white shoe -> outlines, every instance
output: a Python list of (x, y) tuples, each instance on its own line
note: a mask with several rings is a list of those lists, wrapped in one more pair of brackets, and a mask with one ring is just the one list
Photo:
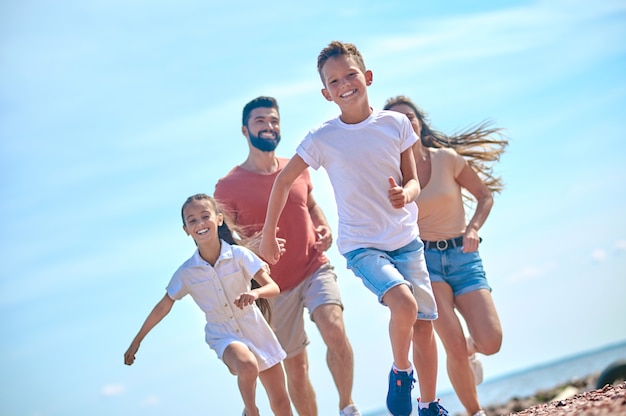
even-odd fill
[[(475, 384), (478, 385), (482, 383), (483, 379), (483, 367), (482, 363), (476, 354), (473, 354), (468, 358), (470, 367), (474, 375)], [(480, 414), (476, 414), (476, 415), (481, 416)]]
[(478, 411), (471, 416), (486, 416), (486, 415), (485, 411), (481, 409), (481, 410)]
[(345, 407), (345, 408), (340, 411), (340, 416), (361, 416), (361, 414), (358, 409), (356, 405), (352, 404)]

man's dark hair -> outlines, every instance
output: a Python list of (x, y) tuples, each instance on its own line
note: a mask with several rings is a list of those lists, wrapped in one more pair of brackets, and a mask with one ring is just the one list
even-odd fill
[(276, 99), (272, 97), (265, 96), (261, 96), (254, 99), (245, 105), (243, 110), (242, 119), (242, 125), (246, 126), (251, 113), (254, 109), (259, 108), (275, 108), (278, 113), (279, 109)]

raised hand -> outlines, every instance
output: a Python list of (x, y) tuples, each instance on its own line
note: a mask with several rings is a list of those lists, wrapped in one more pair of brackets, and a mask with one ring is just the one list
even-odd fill
[(404, 189), (404, 188), (397, 184), (393, 178), (389, 177), (388, 179), (390, 187), (388, 191), (388, 196), (391, 203), (394, 208), (402, 208), (407, 202), (408, 198)]

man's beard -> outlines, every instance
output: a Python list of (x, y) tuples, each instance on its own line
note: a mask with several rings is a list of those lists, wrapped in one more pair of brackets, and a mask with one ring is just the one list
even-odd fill
[(257, 149), (266, 152), (271, 152), (275, 150), (281, 138), (279, 133), (273, 132), (275, 137), (273, 139), (269, 139), (260, 137), (263, 133), (268, 131), (260, 131), (258, 135), (255, 135), (249, 132), (249, 137), (251, 145)]

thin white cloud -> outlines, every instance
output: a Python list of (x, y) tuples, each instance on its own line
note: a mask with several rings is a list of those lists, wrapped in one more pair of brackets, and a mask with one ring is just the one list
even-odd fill
[(101, 391), (101, 395), (109, 397), (115, 396), (119, 396), (125, 392), (125, 388), (123, 385), (117, 384), (110, 384), (102, 387)]
[(530, 79), (516, 81), (520, 84), (525, 84), (532, 80), (532, 73), (563, 77), (563, 72), (568, 73), (593, 64), (600, 57), (613, 56), (626, 50), (624, 42), (607, 42), (607, 39), (618, 39), (626, 36), (626, 27), (621, 19), (615, 17), (617, 13), (624, 13), (626, 5), (623, 1), (600, 4), (580, 1), (572, 2), (541, 1), (526, 6), (466, 15), (432, 19), (416, 20), (413, 32), (379, 38), (367, 52), (368, 60), (388, 62), (399, 71), (411, 73), (416, 71), (428, 73), (437, 68), (444, 69), (452, 65), (470, 65), (474, 63), (492, 61), (489, 65), (483, 64), (487, 71), (490, 67), (503, 75), (502, 68), (507, 68), (507, 63), (518, 62), (520, 58), (510, 59), (516, 55), (525, 54)]
[(525, 282), (542, 278), (546, 276), (551, 272), (556, 269), (557, 266), (555, 262), (551, 262), (546, 264), (538, 266), (530, 265), (532, 266), (527, 266), (509, 276), (506, 280), (512, 283)]
[(607, 258), (607, 254), (605, 250), (601, 249), (595, 249), (592, 253), (591, 255), (592, 259), (596, 262), (602, 262), (606, 260)]
[(157, 405), (161, 402), (160, 401), (159, 397), (155, 396), (150, 396), (141, 401), (141, 405), (144, 407), (152, 407)]
[(615, 247), (619, 252), (623, 251), (626, 251), (626, 240), (619, 240), (615, 243)]

